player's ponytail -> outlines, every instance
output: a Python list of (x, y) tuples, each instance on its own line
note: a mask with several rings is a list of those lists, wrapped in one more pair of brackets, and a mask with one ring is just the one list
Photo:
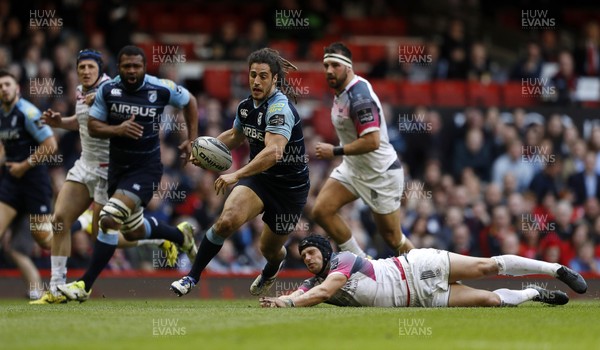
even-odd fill
[(289, 61), (281, 56), (277, 50), (268, 48), (264, 48), (251, 53), (248, 59), (249, 67), (254, 63), (263, 63), (268, 64), (273, 75), (277, 75), (278, 77), (276, 85), (288, 98), (293, 99), (294, 103), (297, 103), (297, 97), (298, 95), (293, 87), (289, 83), (286, 78), (287, 74), (291, 71), (298, 71), (297, 67)]

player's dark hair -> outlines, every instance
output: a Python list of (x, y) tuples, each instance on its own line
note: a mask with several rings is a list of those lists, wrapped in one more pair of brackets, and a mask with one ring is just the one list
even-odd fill
[(296, 104), (297, 100), (297, 94), (289, 84), (285, 78), (289, 71), (297, 71), (298, 68), (280, 55), (278, 51), (268, 48), (263, 48), (251, 53), (248, 58), (248, 64), (250, 68), (253, 63), (263, 63), (269, 65), (271, 72), (273, 76), (277, 75), (276, 87), (280, 89), (287, 97), (292, 99)]
[(2, 69), (0, 71), (0, 78), (2, 78), (8, 76), (12, 78), (16, 83), (17, 81), (17, 79), (14, 74), (10, 73), (8, 70)]
[(330, 243), (328, 239), (322, 236), (316, 234), (312, 234), (300, 241), (298, 248), (300, 256), (303, 250), (310, 246), (317, 248), (321, 253), (323, 257), (323, 265), (321, 271), (316, 275), (321, 275), (325, 271), (329, 264), (333, 251)]
[(119, 52), (117, 56), (117, 62), (120, 63), (122, 55), (133, 56), (142, 56), (143, 62), (145, 66), (146, 62), (146, 57), (144, 51), (140, 48), (136, 46), (131, 45), (127, 45), (122, 48)]
[(339, 42), (335, 42), (324, 48), (324, 52), (325, 54), (332, 53), (340, 54), (346, 57), (351, 60), (352, 60), (352, 54), (348, 47), (343, 44), (343, 43)]

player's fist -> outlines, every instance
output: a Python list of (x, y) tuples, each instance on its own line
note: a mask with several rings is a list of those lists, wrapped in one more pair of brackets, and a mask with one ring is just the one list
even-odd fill
[(331, 159), (334, 157), (333, 150), (334, 146), (332, 144), (324, 143), (319, 142), (318, 144), (317, 142), (315, 153), (317, 158), (320, 159)]
[(47, 109), (47, 110), (43, 112), (41, 118), (42, 122), (52, 127), (56, 128), (60, 128), (62, 124), (62, 118), (60, 113), (56, 112), (51, 109)]

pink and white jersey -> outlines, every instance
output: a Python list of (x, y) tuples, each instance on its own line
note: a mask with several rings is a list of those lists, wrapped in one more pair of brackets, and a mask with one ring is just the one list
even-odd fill
[[(79, 130), (82, 149), (80, 158), (84, 166), (90, 169), (97, 175), (106, 179), (108, 175), (109, 149), (109, 139), (104, 139), (94, 138), (89, 135), (88, 128), (88, 123), (90, 106), (85, 103), (85, 95), (95, 92), (95, 89), (88, 91), (84, 94), (82, 86), (80, 84), (77, 88), (76, 115), (79, 126)], [(100, 78), (100, 83), (110, 80), (110, 77), (105, 74)]]
[(378, 149), (364, 154), (358, 155), (343, 156), (343, 162), (352, 175), (362, 179), (369, 179), (379, 175), (386, 171), (397, 158), (397, 154), (389, 142), (386, 123), (381, 104), (370, 83), (356, 74), (342, 93), (334, 97), (331, 113), (332, 122), (342, 146), (350, 143), (362, 136), (371, 132), (380, 131), (380, 145)]
[[(348, 278), (346, 284), (325, 303), (340, 306), (364, 306), (387, 307), (406, 307), (410, 296), (407, 282), (404, 275), (404, 271), (398, 259), (394, 257), (386, 259), (370, 260), (356, 256), (350, 252), (344, 251), (332, 256), (329, 274), (342, 274)], [(316, 276), (305, 281), (299, 289), (305, 292), (325, 281), (323, 277)]]

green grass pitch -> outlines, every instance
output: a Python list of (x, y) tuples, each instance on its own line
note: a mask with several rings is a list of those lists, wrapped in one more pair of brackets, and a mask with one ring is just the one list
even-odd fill
[(215, 301), (197, 300), (183, 298), (170, 300), (122, 300), (94, 299), (82, 304), (74, 303), (59, 305), (35, 306), (20, 300), (0, 300), (0, 349), (36, 349), (41, 350), (146, 349), (241, 349), (276, 350), (299, 349), (307, 350), (324, 349), (522, 349), (598, 349), (600, 345), (600, 301), (575, 301), (561, 307), (551, 307), (528, 303), (512, 308), (457, 308), (449, 309), (385, 308), (340, 308), (328, 306), (288, 309), (260, 309), (256, 300)]

